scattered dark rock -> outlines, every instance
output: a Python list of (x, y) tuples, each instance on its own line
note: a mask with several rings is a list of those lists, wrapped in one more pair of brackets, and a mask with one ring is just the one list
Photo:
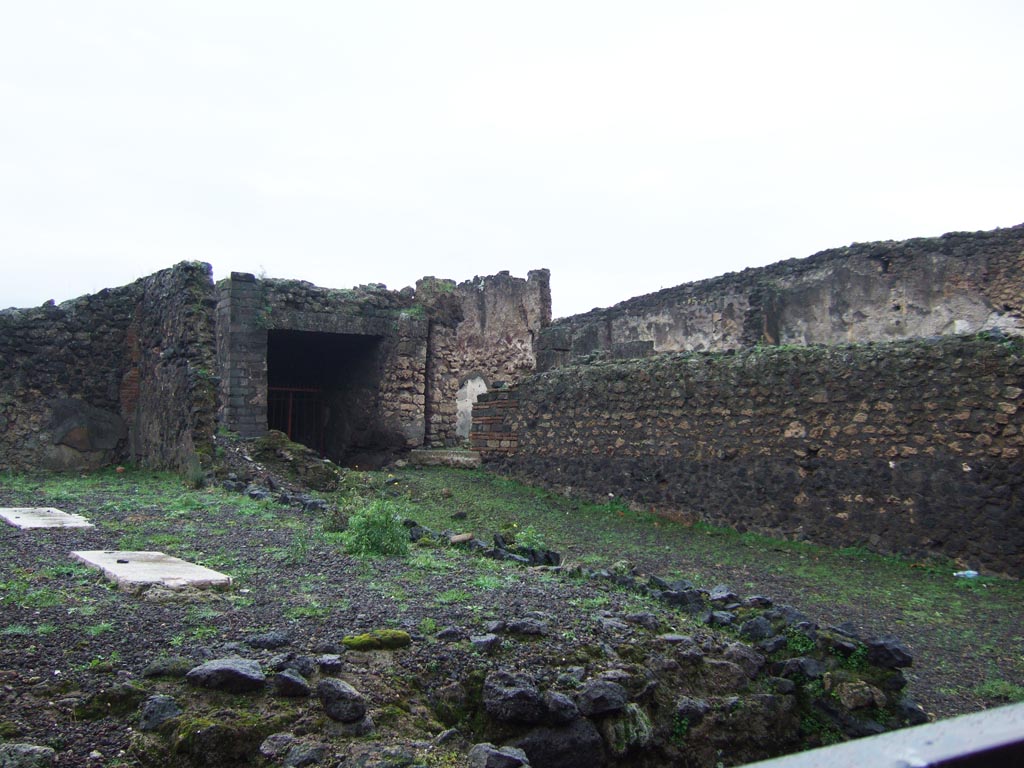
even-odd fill
[(282, 697), (297, 698), (306, 697), (310, 695), (311, 691), (308, 681), (300, 674), (296, 671), (291, 669), (285, 669), (273, 676), (271, 683), (273, 690), (275, 694)]
[(276, 630), (247, 637), (245, 641), (250, 647), (258, 649), (275, 649), (286, 645), (290, 642), (290, 638), (286, 632)]
[(867, 659), (869, 663), (886, 668), (900, 668), (912, 666), (913, 659), (908, 649), (894, 636), (888, 635), (867, 640)]
[(269, 499), (271, 495), (270, 491), (265, 488), (253, 485), (248, 485), (244, 491), (245, 495), (254, 500), (259, 501)]
[(807, 657), (796, 657), (772, 664), (772, 672), (777, 676), (793, 680), (807, 679), (812, 680), (822, 677), (825, 670), (821, 662), (813, 658)]
[(163, 695), (154, 695), (145, 700), (140, 708), (139, 723), (139, 729), (143, 731), (152, 731), (157, 729), (165, 722), (182, 714), (183, 710), (171, 696)]
[(268, 666), (273, 670), (278, 672), (286, 670), (291, 670), (304, 677), (309, 677), (314, 673), (317, 667), (317, 661), (308, 656), (289, 653), (275, 656), (268, 661)]
[(598, 616), (597, 619), (598, 622), (604, 630), (628, 630), (629, 626), (625, 621), (609, 616)]
[(482, 701), (486, 712), (497, 720), (530, 724), (543, 722), (547, 711), (544, 701), (532, 678), (524, 673), (514, 673), (502, 671), (495, 671), (486, 676), (483, 687)]
[(282, 732), (273, 734), (267, 737), (261, 744), (259, 748), (259, 753), (264, 757), (272, 760), (283, 757), (297, 740), (296, 736), (291, 733)]
[(765, 653), (770, 655), (786, 648), (789, 643), (785, 635), (776, 635), (763, 640), (756, 646)]
[(736, 642), (728, 645), (725, 649), (723, 655), (725, 659), (738, 665), (750, 679), (754, 679), (758, 674), (765, 664), (766, 660), (764, 656), (758, 653), (747, 645), (742, 643)]
[(907, 698), (903, 698), (897, 704), (897, 711), (899, 715), (910, 726), (919, 725), (929, 722), (929, 716), (921, 706), (912, 700)]
[(457, 642), (466, 639), (466, 631), (456, 626), (450, 626), (438, 631), (435, 637), (439, 640), (447, 642)]
[(682, 696), (676, 700), (676, 711), (677, 717), (686, 719), (692, 727), (701, 721), (711, 708), (710, 704), (706, 700), (699, 698), (694, 698), (687, 696)]
[(763, 616), (758, 616), (742, 623), (739, 630), (741, 636), (753, 641), (758, 641), (766, 639), (774, 635), (774, 630), (770, 621)]
[(730, 588), (725, 585), (717, 585), (709, 592), (709, 599), (712, 603), (717, 605), (722, 604), (728, 604), (737, 602), (738, 596)]
[(0, 765), (4, 768), (47, 768), (54, 765), (56, 761), (56, 751), (50, 747), (21, 743), (2, 743), (0, 747)]
[(495, 634), (489, 633), (482, 635), (475, 635), (470, 637), (471, 646), (476, 650), (484, 654), (491, 655), (501, 647), (501, 638)]
[(513, 634), (532, 636), (541, 636), (547, 634), (547, 624), (543, 621), (531, 618), (526, 618), (507, 622), (505, 629), (506, 632)]
[(568, 723), (580, 717), (579, 709), (574, 701), (564, 694), (552, 691), (545, 691), (543, 698), (544, 705), (547, 711), (547, 721), (555, 725)]
[(489, 743), (481, 743), (473, 746), (468, 755), (467, 760), (467, 768), (521, 768), (530, 766), (528, 758), (523, 750), (513, 747), (497, 747)]
[(771, 609), (765, 612), (764, 616), (774, 623), (778, 623), (781, 627), (792, 626), (808, 621), (808, 617), (797, 609), (787, 605), (783, 605)]
[(791, 680), (780, 677), (770, 677), (767, 681), (774, 691), (782, 695), (794, 693), (796, 689), (796, 684)]
[(141, 673), (144, 678), (163, 677), (184, 677), (195, 665), (194, 661), (190, 659), (182, 657), (160, 657), (150, 662), (143, 669)]
[(368, 735), (373, 732), (375, 728), (375, 724), (369, 712), (360, 719), (350, 722), (334, 721), (330, 723), (326, 729), (327, 735), (350, 738), (356, 738)]
[(731, 626), (736, 619), (736, 615), (729, 611), (711, 611), (704, 622), (712, 626)]
[(670, 606), (677, 607), (686, 612), (691, 614), (696, 614), (702, 612), (705, 608), (704, 596), (697, 589), (686, 589), (684, 590), (670, 590), (659, 592), (656, 596)]
[(317, 665), (322, 673), (326, 675), (335, 675), (339, 673), (344, 666), (341, 655), (334, 653), (327, 653), (318, 657), (316, 661)]
[(317, 694), (326, 714), (333, 720), (348, 724), (360, 722), (367, 714), (367, 703), (364, 697), (353, 687), (347, 683), (337, 678), (329, 678), (320, 681), (317, 687)]
[(627, 691), (619, 684), (608, 680), (597, 679), (586, 682), (576, 695), (576, 703), (581, 713), (588, 717), (596, 717), (615, 713), (622, 710), (628, 701)]
[(233, 693), (243, 693), (261, 690), (265, 683), (265, 677), (257, 662), (238, 658), (229, 658), (211, 660), (194, 668), (187, 673), (185, 680), (201, 687)]
[(538, 727), (511, 743), (525, 752), (532, 766), (542, 768), (546, 766), (562, 768), (602, 768), (608, 764), (601, 736), (593, 722), (584, 718), (580, 718), (567, 725), (554, 727)]
[(286, 768), (305, 768), (323, 763), (331, 756), (331, 747), (325, 743), (300, 741), (289, 748), (284, 758), (282, 765)]
[(653, 632), (660, 629), (661, 624), (657, 617), (651, 613), (644, 612), (626, 615), (624, 621), (641, 626)]

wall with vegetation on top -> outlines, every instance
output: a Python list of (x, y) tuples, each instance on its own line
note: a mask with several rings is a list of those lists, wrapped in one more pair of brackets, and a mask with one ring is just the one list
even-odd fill
[(861, 345), (757, 348), (733, 353), (666, 354), (637, 360), (564, 367), (528, 378), (513, 389), (483, 394), (475, 409), (473, 442), (494, 466), (539, 483), (604, 498), (609, 494), (676, 516), (837, 545), (863, 545), (882, 552), (944, 555), (994, 571), (1024, 575), (1024, 339), (995, 334)]
[(824, 251), (807, 258), (792, 260), (667, 289), (554, 322), (538, 339), (538, 369), (547, 370), (591, 355), (624, 358), (674, 351), (720, 351), (745, 348), (760, 344), (827, 344), (860, 343), (949, 334), (961, 335), (996, 328), (1014, 335), (1024, 335), (1024, 224), (1010, 228), (971, 233), (950, 233), (940, 237), (858, 244)]

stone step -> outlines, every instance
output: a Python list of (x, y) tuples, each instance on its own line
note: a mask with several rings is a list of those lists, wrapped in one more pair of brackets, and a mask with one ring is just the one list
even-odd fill
[(155, 551), (92, 551), (72, 551), (72, 557), (102, 572), (108, 579), (127, 591), (138, 591), (151, 586), (161, 586), (172, 589), (212, 587), (217, 588), (228, 588), (232, 582), (231, 577), (193, 563)]
[(42, 507), (44, 508), (0, 508), (0, 518), (15, 527), (22, 529), (55, 528), (90, 528), (95, 527), (87, 519), (79, 515), (67, 513), (54, 508)]
[(457, 468), (479, 468), (482, 463), (481, 454), (475, 451), (460, 449), (415, 449), (409, 453), (409, 463), (415, 466), (441, 466)]

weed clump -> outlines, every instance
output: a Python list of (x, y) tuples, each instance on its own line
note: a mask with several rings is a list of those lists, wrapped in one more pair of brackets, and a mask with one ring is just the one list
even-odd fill
[(403, 522), (400, 507), (393, 502), (385, 499), (377, 499), (351, 516), (348, 521), (348, 527), (341, 535), (342, 545), (347, 553), (359, 556), (373, 556), (377, 555), (406, 557), (409, 552), (409, 534)]

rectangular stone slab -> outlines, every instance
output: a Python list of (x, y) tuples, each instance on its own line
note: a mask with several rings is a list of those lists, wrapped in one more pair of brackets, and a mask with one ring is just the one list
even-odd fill
[(62, 512), (54, 508), (0, 508), (0, 517), (12, 526), (23, 529), (48, 528), (88, 528), (95, 527), (87, 519), (79, 515)]
[(158, 585), (173, 589), (179, 589), (187, 586), (224, 588), (229, 587), (232, 581), (231, 577), (196, 564), (155, 551), (73, 551), (72, 556), (86, 564), (102, 571), (107, 578), (127, 590), (133, 591), (150, 586)]

